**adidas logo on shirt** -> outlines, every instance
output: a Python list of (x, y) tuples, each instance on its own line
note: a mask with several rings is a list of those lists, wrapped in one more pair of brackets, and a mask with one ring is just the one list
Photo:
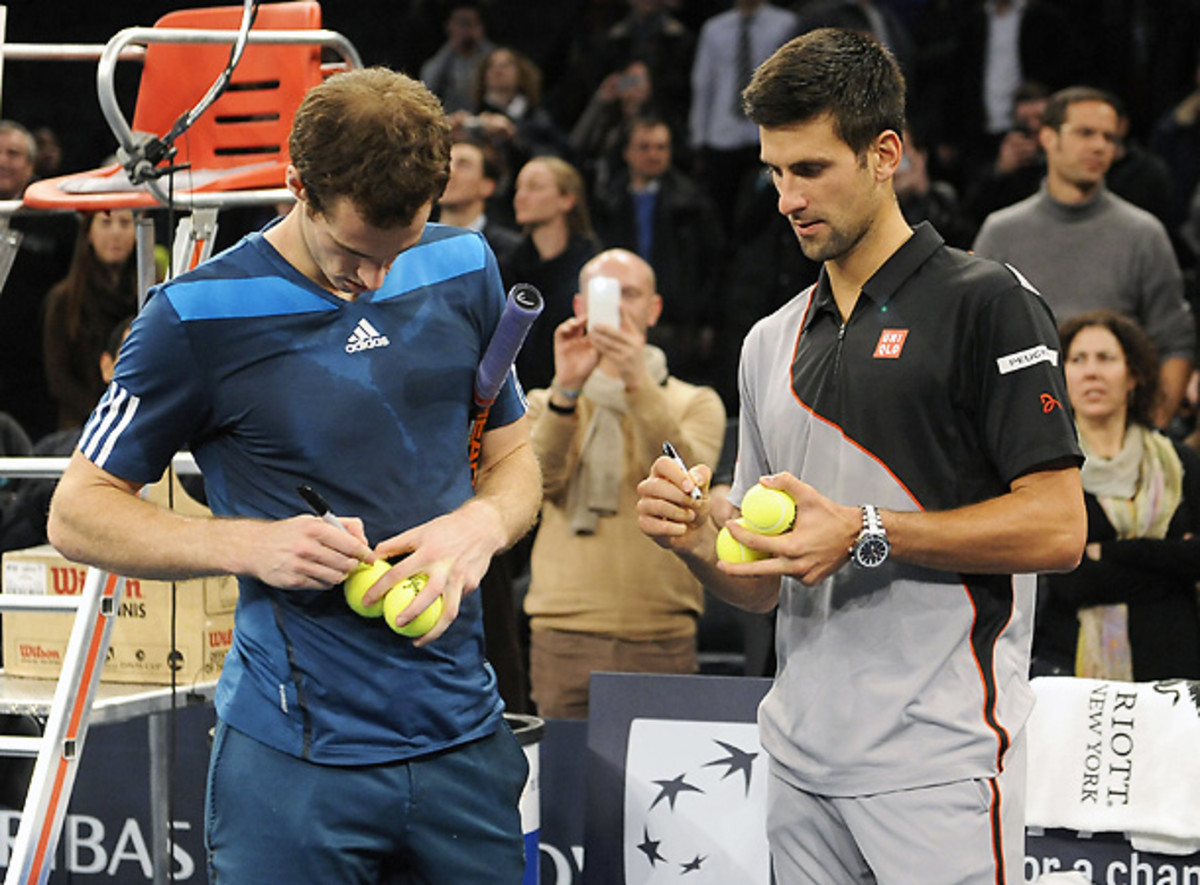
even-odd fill
[(346, 353), (354, 353), (379, 347), (385, 347), (390, 345), (390, 340), (387, 336), (382, 334), (363, 317), (357, 324), (352, 334), (348, 337), (345, 349)]

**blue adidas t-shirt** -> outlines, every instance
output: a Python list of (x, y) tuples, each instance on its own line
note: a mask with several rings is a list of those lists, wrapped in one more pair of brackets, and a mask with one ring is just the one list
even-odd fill
[[(372, 545), (456, 508), (473, 495), (467, 452), (474, 371), (504, 306), (504, 293), (494, 257), (480, 234), (429, 224), (418, 244), (398, 257), (381, 289), (346, 302), (304, 278), (258, 233), (153, 292), (123, 347), (115, 378), (84, 429), (79, 448), (98, 466), (130, 482), (154, 482), (181, 446), (190, 447), (202, 471), (214, 515), (282, 520), (307, 511), (296, 487), (306, 482), (325, 496), (336, 514), (360, 516)], [(364, 764), (395, 760), (438, 750), (492, 732), (500, 721), (502, 704), (484, 656), (479, 593), (464, 597), (459, 617), (441, 638), (419, 650), (379, 619), (363, 619), (348, 608), (340, 591), (281, 591), (242, 576), (233, 647), (226, 660), (216, 697), (217, 712), (232, 726), (279, 750), (321, 763)], [(512, 373), (490, 415), (489, 426), (504, 426), (524, 414), (524, 399)]]

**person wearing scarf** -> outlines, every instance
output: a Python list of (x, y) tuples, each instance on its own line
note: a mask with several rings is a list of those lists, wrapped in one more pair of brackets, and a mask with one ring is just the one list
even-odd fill
[(669, 439), (686, 462), (714, 463), (719, 455), (727, 417), (717, 392), (670, 377), (663, 352), (646, 344), (646, 333), (663, 309), (651, 266), (632, 252), (613, 248), (598, 255), (583, 266), (579, 279), (581, 293), (595, 276), (615, 277), (621, 287), (621, 327), (597, 325), (589, 332), (585, 297), (575, 294), (574, 315), (557, 326), (554, 335), (555, 374), (551, 387), (529, 393), (530, 438), (543, 472), (544, 504), (531, 559), (531, 580), (524, 607), (530, 618), (530, 673), (532, 694), (540, 716), (583, 719), (588, 713), (588, 681), (592, 671), (689, 673), (697, 671), (696, 625), (703, 608), (703, 588), (678, 559), (645, 537), (636, 526), (636, 486)]
[(1173, 678), (1200, 679), (1200, 619), (1197, 607), (1197, 582), (1200, 571), (1200, 455), (1151, 429), (1157, 394), (1158, 363), (1150, 340), (1134, 321), (1109, 311), (1093, 311), (1070, 319), (1060, 328), (1068, 389), (1086, 461), (1081, 471), (1089, 520), (1088, 544), (1081, 565), (1071, 573), (1043, 576), (1034, 651), (1035, 672), (1066, 674), (1092, 678), (1142, 682)]

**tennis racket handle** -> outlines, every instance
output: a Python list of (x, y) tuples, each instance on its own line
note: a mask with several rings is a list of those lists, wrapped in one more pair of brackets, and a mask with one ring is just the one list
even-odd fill
[(497, 396), (533, 323), (543, 310), (544, 302), (542, 295), (535, 286), (525, 283), (517, 283), (509, 290), (504, 310), (477, 369), (474, 387), (474, 398), (477, 405), (490, 404)]

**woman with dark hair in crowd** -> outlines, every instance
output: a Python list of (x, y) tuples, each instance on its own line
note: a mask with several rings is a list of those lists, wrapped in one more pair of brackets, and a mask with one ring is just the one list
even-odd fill
[(503, 153), (507, 168), (518, 169), (533, 156), (543, 154), (566, 156), (568, 149), (565, 133), (558, 127), (542, 103), (542, 72), (533, 61), (521, 53), (509, 47), (499, 46), (492, 49), (484, 56), (476, 70), (474, 85), (475, 108), (473, 114), (458, 112), (449, 117), (456, 132), (486, 137)]
[(1158, 386), (1158, 361), (1150, 340), (1134, 321), (1108, 311), (1092, 311), (1065, 321), (1060, 331), (1069, 394), (1086, 459), (1082, 473), (1088, 516), (1088, 543), (1081, 564), (1071, 573), (1042, 575), (1034, 651), (1034, 673), (1144, 682), (1170, 678), (1200, 679), (1200, 623), (1197, 606), (1197, 582), (1200, 571), (1200, 455), (1152, 429)]
[(125, 317), (136, 312), (138, 295), (135, 226), (132, 212), (125, 210), (91, 212), (82, 217), (72, 261), (66, 277), (52, 288), (47, 297), (43, 336), (45, 370), (49, 389), (58, 406), (58, 428), (81, 427), (106, 387), (99, 370), (100, 358), (111, 330)]

